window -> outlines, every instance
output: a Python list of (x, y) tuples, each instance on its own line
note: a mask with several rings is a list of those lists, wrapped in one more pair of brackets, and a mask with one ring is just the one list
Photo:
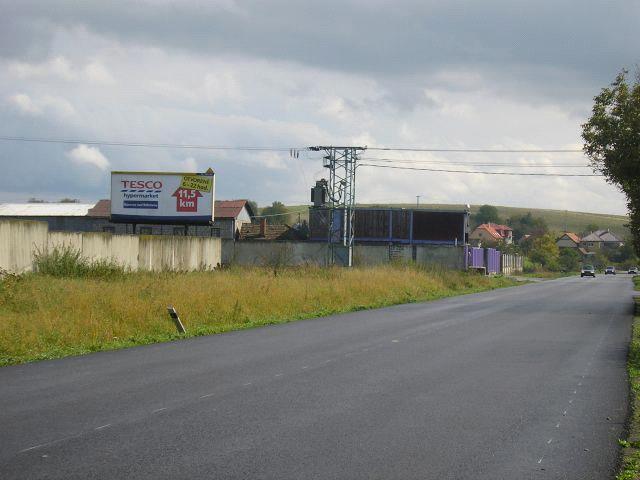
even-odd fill
[(144, 235), (152, 235), (152, 227), (139, 227), (139, 234)]
[(113, 226), (104, 226), (102, 229), (103, 232), (105, 233), (109, 233), (114, 234), (115, 232), (115, 227)]

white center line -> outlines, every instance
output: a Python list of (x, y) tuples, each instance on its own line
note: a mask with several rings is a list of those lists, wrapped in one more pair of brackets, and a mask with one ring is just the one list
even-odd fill
[(99, 430), (110, 427), (112, 425), (110, 424), (106, 424), (95, 428), (95, 430)]
[(158, 413), (167, 409), (168, 408), (165, 407), (161, 408), (155, 410), (154, 409), (152, 413)]
[(400, 341), (396, 339), (394, 339), (393, 338), (392, 343), (397, 343)]
[(213, 393), (209, 393), (211, 394), (207, 394), (200, 396), (201, 400), (203, 398), (207, 398), (213, 396)]
[(24, 449), (19, 452), (20, 453), (26, 452), (31, 450), (36, 449), (45, 445), (47, 444), (40, 444), (38, 445), (37, 445)]

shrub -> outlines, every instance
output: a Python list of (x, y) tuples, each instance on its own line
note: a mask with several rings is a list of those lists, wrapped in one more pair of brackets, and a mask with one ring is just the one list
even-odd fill
[(57, 277), (66, 277), (87, 278), (110, 279), (120, 276), (126, 273), (124, 268), (112, 259), (100, 259), (92, 260), (83, 256), (81, 252), (71, 246), (64, 245), (55, 247), (43, 251), (37, 250), (35, 254), (35, 263), (36, 271), (41, 274)]

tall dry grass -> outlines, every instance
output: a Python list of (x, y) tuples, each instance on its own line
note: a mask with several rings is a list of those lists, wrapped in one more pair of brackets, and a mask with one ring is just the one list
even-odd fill
[(39, 274), (7, 278), (0, 282), (0, 365), (169, 340), (178, 337), (166, 311), (167, 305), (174, 305), (178, 311), (189, 335), (201, 335), (367, 308), (433, 299), (451, 295), (474, 292), (509, 285), (508, 279), (490, 278), (461, 272), (427, 271), (412, 266), (382, 266), (373, 268), (299, 268), (281, 270), (276, 277), (271, 270), (239, 268), (209, 272), (179, 273), (134, 273), (107, 280), (90, 278), (62, 278)]

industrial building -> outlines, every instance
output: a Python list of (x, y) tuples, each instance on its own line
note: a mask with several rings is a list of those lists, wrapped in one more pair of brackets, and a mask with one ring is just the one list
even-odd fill
[(43, 221), (47, 222), (50, 231), (87, 232), (102, 232), (122, 234), (175, 235), (204, 236), (217, 237), (225, 239), (237, 239), (242, 229), (242, 224), (251, 224), (251, 219), (255, 214), (247, 200), (219, 200), (214, 203), (214, 220), (211, 225), (175, 225), (116, 223), (111, 222), (110, 217), (111, 205), (110, 200), (101, 200), (95, 204), (59, 203), (0, 204), (0, 219), (14, 219)]
[[(358, 243), (377, 243), (462, 245), (468, 243), (469, 223), (469, 212), (465, 210), (444, 210), (389, 208), (355, 208), (354, 213), (354, 241)], [(331, 221), (331, 209), (324, 207), (311, 207), (309, 211), (309, 219), (310, 239), (317, 241), (328, 241), (331, 233), (331, 241), (338, 244), (344, 236), (343, 210), (334, 210), (333, 227), (329, 228)]]

